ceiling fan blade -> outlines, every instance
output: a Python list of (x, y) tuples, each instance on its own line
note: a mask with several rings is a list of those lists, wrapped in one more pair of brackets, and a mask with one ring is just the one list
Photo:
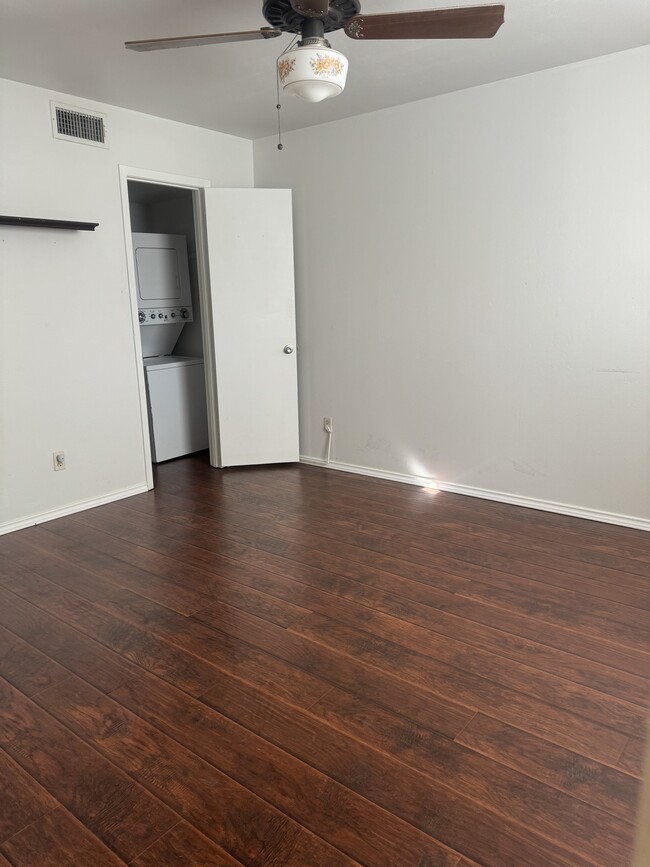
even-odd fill
[(301, 15), (310, 18), (323, 18), (327, 16), (329, 9), (329, 0), (290, 0), (292, 8)]
[(125, 47), (130, 50), (141, 51), (149, 51), (174, 48), (178, 48), (246, 41), (253, 40), (274, 38), (281, 35), (281, 31), (273, 28), (262, 28), (258, 30), (216, 34), (207, 34), (195, 36), (175, 37), (126, 42)]
[(504, 20), (505, 7), (502, 3), (493, 5), (475, 6), (395, 13), (363, 15), (356, 16), (347, 21), (344, 29), (347, 35), (356, 40), (373, 39), (454, 39), (489, 38), (494, 36)]

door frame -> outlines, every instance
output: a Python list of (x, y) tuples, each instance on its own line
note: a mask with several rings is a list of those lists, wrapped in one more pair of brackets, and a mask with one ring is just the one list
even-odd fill
[(128, 181), (137, 181), (185, 189), (192, 192), (197, 263), (199, 298), (201, 306), (202, 334), (206, 388), (210, 457), (211, 466), (220, 466), (218, 423), (218, 412), (216, 402), (215, 358), (209, 285), (209, 272), (207, 258), (205, 218), (203, 190), (211, 186), (209, 179), (189, 177), (140, 168), (119, 165), (119, 175), (132, 329), (141, 422), (144, 468), (147, 487), (150, 491), (154, 486), (150, 433), (150, 426), (144, 369), (142, 363), (142, 347), (138, 315), (138, 303), (134, 256), (131, 238), (131, 221), (129, 203)]

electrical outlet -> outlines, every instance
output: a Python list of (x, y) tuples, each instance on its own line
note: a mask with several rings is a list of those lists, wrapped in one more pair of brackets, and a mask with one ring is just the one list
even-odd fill
[(58, 451), (53, 453), (53, 461), (54, 471), (61, 471), (66, 469), (65, 453), (62, 451)]
[(328, 433), (332, 433), (333, 429), (332, 417), (324, 417), (323, 420), (323, 426), (324, 430)]

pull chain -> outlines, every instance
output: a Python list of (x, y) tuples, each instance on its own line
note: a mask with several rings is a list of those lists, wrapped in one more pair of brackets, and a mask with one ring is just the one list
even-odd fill
[(281, 109), (282, 107), (280, 101), (280, 88), (279, 71), (276, 63), (276, 75), (277, 97), (277, 104), (276, 106), (278, 114), (278, 143), (277, 148), (280, 152), (283, 150), (282, 138), (281, 119)]
[(276, 64), (276, 84), (277, 102), (276, 107), (278, 114), (278, 141), (277, 150), (282, 151), (284, 147), (282, 140), (281, 112), (282, 106), (280, 100), (280, 76), (278, 64), (280, 58), (290, 50), (300, 38), (296, 35), (291, 42), (280, 55), (277, 59)]

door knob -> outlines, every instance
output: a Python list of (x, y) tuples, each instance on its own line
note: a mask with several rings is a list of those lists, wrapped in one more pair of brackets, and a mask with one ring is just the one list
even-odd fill
[(294, 350), (292, 346), (288, 345), (286, 345), (283, 350), (285, 354), (292, 354)]

